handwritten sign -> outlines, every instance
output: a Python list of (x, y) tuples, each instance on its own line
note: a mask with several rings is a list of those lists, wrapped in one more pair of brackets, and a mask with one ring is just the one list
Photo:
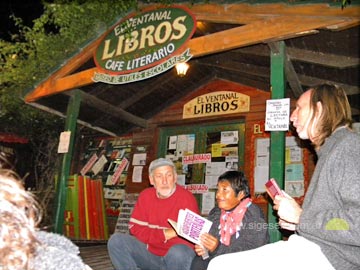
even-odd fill
[(277, 99), (267, 100), (266, 105), (266, 113), (265, 130), (268, 131), (287, 131), (289, 128), (289, 122), (290, 104), (290, 100), (289, 98), (285, 98), (283, 99)]

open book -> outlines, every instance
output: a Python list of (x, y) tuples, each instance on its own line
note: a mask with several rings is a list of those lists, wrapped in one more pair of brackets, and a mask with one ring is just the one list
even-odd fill
[(212, 222), (188, 209), (181, 209), (178, 214), (177, 222), (170, 219), (167, 220), (173, 228), (174, 228), (178, 235), (184, 238), (193, 243), (200, 245), (200, 234), (209, 232), (210, 228), (211, 228)]

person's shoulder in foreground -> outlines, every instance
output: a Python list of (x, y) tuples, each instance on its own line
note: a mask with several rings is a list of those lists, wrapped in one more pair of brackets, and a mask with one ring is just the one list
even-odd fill
[(42, 212), (41, 208), (33, 194), (25, 190), (17, 175), (12, 171), (0, 169), (0, 243), (0, 269), (15, 270), (67, 270), (71, 269), (76, 270), (87, 270), (91, 268), (85, 264), (79, 256), (79, 249), (68, 239), (63, 236), (39, 230), (36, 226), (41, 220)]
[(37, 251), (36, 259), (31, 261), (31, 265), (33, 266), (33, 269), (40, 270), (68, 270), (73, 269), (86, 270), (90, 270), (91, 268), (85, 264), (79, 256), (80, 252), (78, 247), (67, 238), (61, 235), (49, 232), (39, 231), (36, 234), (37, 238), (41, 244), (37, 248), (36, 253)]

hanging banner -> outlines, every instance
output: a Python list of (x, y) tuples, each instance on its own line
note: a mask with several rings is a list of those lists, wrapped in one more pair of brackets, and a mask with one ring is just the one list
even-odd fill
[[(185, 47), (186, 42), (191, 38), (196, 29), (196, 23), (195, 16), (191, 14), (187, 8), (178, 6), (168, 6), (160, 8), (153, 8), (147, 9), (140, 13), (136, 12), (127, 17), (114, 26), (100, 43), (95, 51), (94, 60), (97, 67), (100, 72), (95, 73), (93, 80), (114, 84), (118, 84), (145, 79), (156, 75), (169, 69), (179, 62), (187, 62), (191, 57), (189, 51)], [(115, 75), (117, 78), (110, 78)]]
[(218, 91), (199, 96), (193, 99), (186, 103), (183, 107), (183, 119), (188, 118), (204, 117), (244, 112), (248, 112), (250, 109), (250, 97), (241, 93), (230, 91)]

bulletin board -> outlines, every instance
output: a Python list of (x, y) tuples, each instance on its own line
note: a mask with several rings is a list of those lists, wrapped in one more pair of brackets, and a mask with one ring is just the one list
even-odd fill
[(158, 156), (167, 158), (172, 160), (176, 167), (178, 176), (177, 183), (182, 185), (196, 196), (200, 207), (201, 213), (206, 216), (215, 204), (215, 193), (218, 176), (228, 170), (243, 170), (244, 163), (245, 131), (245, 122), (240, 120), (227, 122), (213, 123), (210, 125), (192, 125), (161, 128), (160, 133), (160, 138)]
[[(285, 181), (284, 186), (284, 190), (291, 196), (298, 200), (302, 201), (307, 189), (309, 181), (308, 161), (309, 157), (309, 150), (304, 146), (299, 144), (299, 139), (289, 132), (287, 132), (285, 140), (285, 168), (284, 177)], [(251, 190), (253, 189), (254, 197), (260, 199), (265, 197), (266, 192), (264, 184), (269, 178), (270, 146), (270, 132), (263, 132), (258, 134), (253, 134), (251, 140), (251, 150), (252, 148), (250, 178), (253, 179)]]

